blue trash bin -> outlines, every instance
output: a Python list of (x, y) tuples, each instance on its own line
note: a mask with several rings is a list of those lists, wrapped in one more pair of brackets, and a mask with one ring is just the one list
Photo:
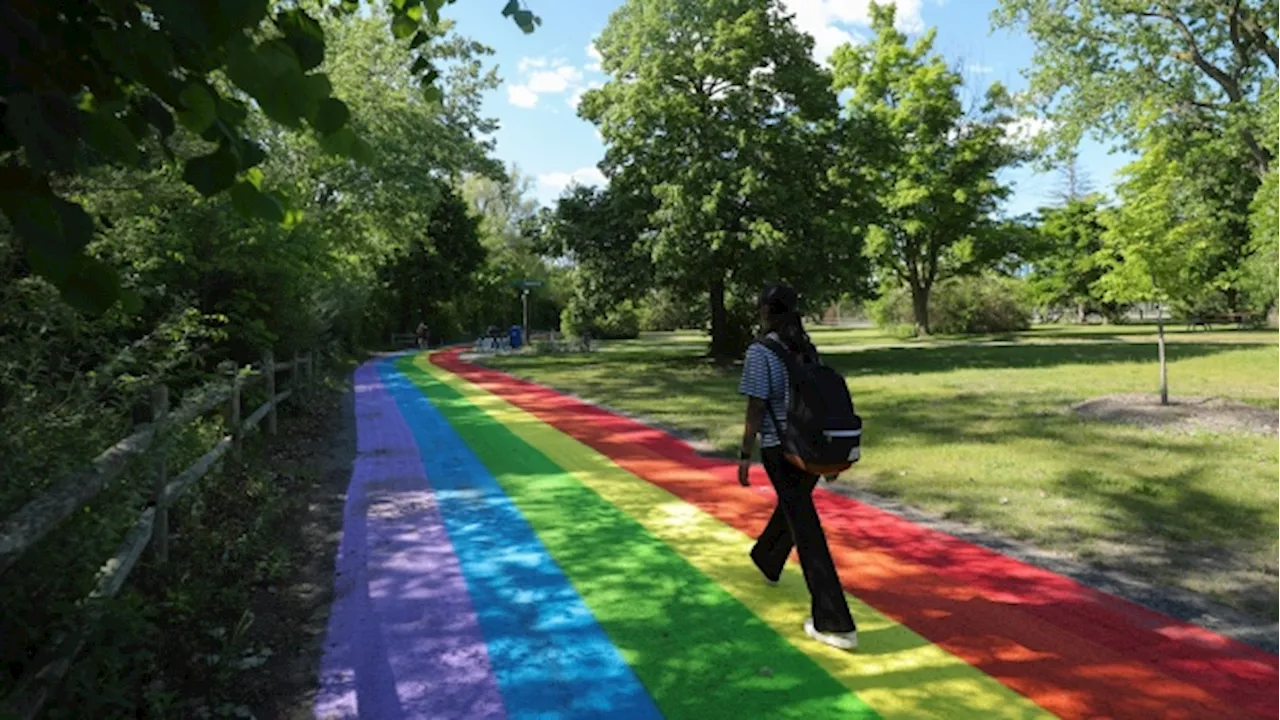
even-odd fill
[(512, 326), (509, 330), (509, 343), (512, 350), (519, 349), (522, 345), (522, 328), (519, 326)]

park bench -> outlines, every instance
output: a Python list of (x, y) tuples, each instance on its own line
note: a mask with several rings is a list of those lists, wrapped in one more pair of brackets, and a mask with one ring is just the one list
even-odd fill
[(1187, 329), (1191, 331), (1198, 327), (1202, 327), (1207, 331), (1211, 331), (1214, 323), (1221, 325), (1234, 324), (1237, 329), (1245, 329), (1252, 326), (1256, 322), (1252, 315), (1243, 313), (1222, 313), (1224, 314), (1194, 316), (1189, 319)]

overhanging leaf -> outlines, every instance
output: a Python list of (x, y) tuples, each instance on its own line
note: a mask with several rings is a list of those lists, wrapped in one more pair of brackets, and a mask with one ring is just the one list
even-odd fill
[(189, 130), (196, 133), (202, 133), (210, 127), (217, 118), (217, 108), (213, 97), (205, 88), (198, 84), (193, 83), (186, 86), (179, 95), (180, 108), (178, 112), (179, 121)]
[(186, 163), (183, 174), (184, 180), (203, 195), (211, 196), (229, 188), (234, 183), (237, 170), (237, 162), (227, 145), (223, 145), (210, 154), (189, 159)]
[(348, 156), (356, 140), (356, 134), (348, 127), (342, 127), (336, 131), (323, 136), (319, 139), (319, 144), (322, 150), (330, 154), (342, 156)]
[(137, 163), (140, 156), (137, 145), (138, 140), (124, 123), (112, 112), (110, 107), (104, 107), (95, 112), (81, 112), (80, 116), (84, 139), (92, 147), (105, 156), (126, 164), (132, 165)]
[(396, 39), (401, 40), (410, 36), (419, 29), (419, 23), (410, 18), (404, 14), (397, 14), (393, 19), (391, 25), (392, 32)]
[(301, 9), (291, 9), (277, 15), (276, 24), (284, 34), (286, 41), (294, 51), (303, 70), (311, 70), (322, 63), (325, 53), (325, 39), (323, 30), (319, 23)]
[(338, 99), (330, 97), (320, 101), (313, 124), (316, 130), (324, 134), (332, 133), (344, 126), (350, 117), (350, 113), (345, 103)]
[(261, 192), (251, 183), (243, 181), (233, 185), (229, 194), (234, 208), (242, 215), (246, 217), (262, 219), (275, 223), (282, 223), (285, 219), (284, 210), (276, 199), (270, 195)]

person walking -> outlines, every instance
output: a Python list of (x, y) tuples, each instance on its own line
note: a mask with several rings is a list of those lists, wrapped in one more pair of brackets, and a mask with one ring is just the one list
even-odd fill
[(759, 436), (762, 463), (777, 495), (777, 506), (749, 555), (768, 583), (776, 586), (793, 546), (798, 552), (802, 570), (811, 598), (811, 615), (803, 626), (809, 637), (845, 651), (857, 648), (856, 625), (846, 600), (812, 496), (818, 477), (791, 463), (784, 455), (782, 441), (786, 428), (789, 380), (787, 363), (764, 343), (770, 341), (786, 348), (798, 363), (817, 363), (817, 352), (802, 326), (796, 291), (785, 285), (773, 285), (763, 290), (758, 303), (762, 335), (747, 351), (739, 391), (747, 399), (746, 416), (741, 448), (738, 478), (741, 485), (748, 488), (753, 446)]

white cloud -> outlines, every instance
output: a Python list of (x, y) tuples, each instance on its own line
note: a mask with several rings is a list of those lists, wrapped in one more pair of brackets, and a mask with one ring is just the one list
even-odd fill
[(967, 65), (966, 70), (973, 75), (982, 75), (994, 73), (994, 67), (977, 63), (974, 63)]
[(509, 85), (507, 89), (508, 93), (508, 101), (512, 104), (524, 108), (532, 108), (536, 106), (538, 102), (538, 95), (525, 85)]
[(543, 57), (523, 57), (518, 61), (517, 66), (519, 72), (524, 73), (536, 68), (546, 67), (550, 61)]
[(586, 54), (591, 61), (586, 66), (587, 71), (599, 72), (601, 68), (602, 57), (593, 40), (587, 46), (585, 50)]
[(582, 73), (577, 68), (567, 65), (563, 65), (551, 70), (538, 71), (531, 74), (527, 82), (527, 86), (532, 92), (540, 94), (549, 93), (555, 94), (565, 92), (571, 85), (575, 85), (581, 81)]
[(539, 188), (549, 191), (554, 195), (560, 194), (563, 190), (571, 185), (596, 186), (607, 184), (607, 180), (597, 167), (592, 166), (577, 169), (569, 172), (555, 172), (539, 174), (537, 180)]
[(596, 83), (583, 84), (583, 71), (562, 58), (549, 59), (540, 57), (528, 57), (520, 59), (517, 66), (520, 78), (508, 81), (507, 88), (508, 102), (522, 108), (536, 108), (541, 95), (569, 93), (568, 105), (576, 108), (577, 101), (585, 88), (597, 86)]
[[(844, 43), (857, 43), (860, 39), (849, 30), (850, 26), (868, 27), (871, 21), (870, 10), (871, 0), (783, 0), (784, 8), (795, 16), (796, 27), (812, 36), (815, 42), (814, 57), (820, 62), (825, 62), (836, 47)], [(925, 27), (922, 15), (923, 0), (896, 0), (895, 26), (900, 30), (909, 33), (922, 31)], [(932, 0), (938, 5), (944, 0)]]

